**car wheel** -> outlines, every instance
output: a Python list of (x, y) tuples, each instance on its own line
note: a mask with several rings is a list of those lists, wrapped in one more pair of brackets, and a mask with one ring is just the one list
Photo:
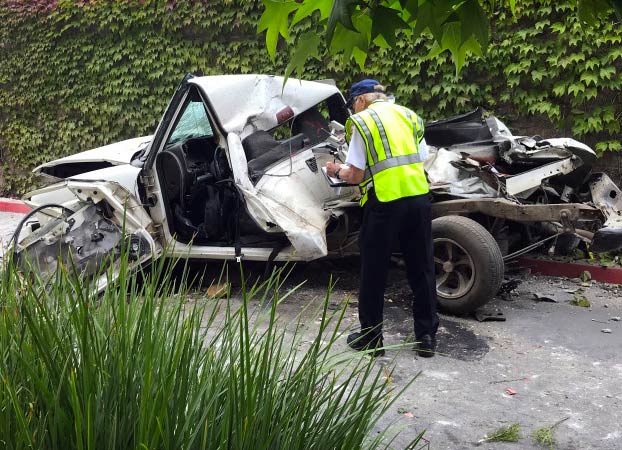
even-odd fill
[(455, 314), (463, 314), (471, 312), (491, 300), (498, 291), (504, 276), (504, 263), (500, 249), (493, 237), (484, 227), (469, 218), (458, 216), (445, 216), (432, 220), (432, 232), (434, 243), (434, 259), (436, 275), (437, 296), (440, 310)]

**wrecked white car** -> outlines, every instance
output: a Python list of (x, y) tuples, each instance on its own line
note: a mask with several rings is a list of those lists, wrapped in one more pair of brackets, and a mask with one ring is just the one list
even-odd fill
[[(357, 236), (360, 224), (359, 189), (354, 186), (332, 187), (321, 170), (327, 161), (345, 160), (347, 148), (342, 127), (349, 114), (343, 95), (332, 83), (304, 81), (261, 75), (243, 75), (196, 77), (188, 74), (178, 88), (153, 136), (133, 139), (63, 158), (34, 169), (53, 183), (23, 197), (41, 217), (34, 223), (29, 215), (15, 235), (15, 256), (28, 255), (42, 273), (51, 272), (71, 254), (81, 272), (93, 273), (108, 256), (117, 254), (120, 243), (128, 243), (134, 264), (157, 258), (165, 247), (167, 255), (186, 258), (254, 260), (261, 261), (301, 261), (358, 254)], [(444, 311), (466, 314), (487, 302), (496, 294), (503, 277), (504, 261), (545, 242), (566, 237), (591, 241), (593, 250), (611, 250), (609, 232), (616, 235), (621, 193), (605, 175), (589, 175), (595, 152), (577, 141), (516, 138), (495, 118), (484, 119), (479, 112), (426, 124), (426, 139), (432, 151), (426, 163), (435, 202), (434, 238), (439, 302)]]

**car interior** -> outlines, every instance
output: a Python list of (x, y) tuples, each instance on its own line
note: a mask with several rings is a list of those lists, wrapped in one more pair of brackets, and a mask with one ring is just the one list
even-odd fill
[[(158, 155), (155, 163), (171, 234), (175, 234), (177, 241), (199, 245), (222, 246), (240, 245), (262, 247), (275, 247), (287, 242), (284, 234), (266, 232), (251, 218), (245, 206), (243, 197), (235, 185), (225, 149), (220, 145), (211, 120), (199, 93), (195, 88), (191, 88), (186, 101), (163, 150)], [(328, 121), (318, 109), (314, 107), (288, 120), (269, 131), (259, 130), (246, 137), (242, 143), (248, 163), (249, 175), (253, 183), (257, 183), (270, 167), (297, 152), (323, 140), (329, 135)], [(344, 112), (339, 110), (338, 98), (329, 98), (322, 106), (343, 120)], [(276, 138), (283, 134), (283, 139)]]

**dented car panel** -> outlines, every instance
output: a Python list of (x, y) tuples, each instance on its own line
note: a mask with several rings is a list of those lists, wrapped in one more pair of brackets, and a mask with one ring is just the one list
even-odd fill
[(24, 271), (35, 269), (38, 275), (45, 279), (52, 277), (59, 266), (70, 268), (87, 278), (94, 278), (96, 287), (100, 291), (105, 288), (109, 280), (108, 275), (105, 270), (109, 266), (113, 267), (112, 275), (117, 276), (117, 264), (120, 260), (124, 245), (127, 252), (130, 269), (159, 257), (162, 252), (162, 246), (155, 240), (156, 234), (152, 221), (142, 206), (130, 192), (117, 183), (100, 181), (67, 181), (32, 193), (32, 197), (39, 198), (43, 195), (54, 196), (54, 192), (71, 193), (73, 199), (64, 203), (64, 209), (72, 214), (54, 214), (54, 205), (36, 215), (37, 220), (35, 228), (30, 222), (30, 230), (13, 248), (17, 262)]
[[(35, 174), (46, 175), (58, 178), (65, 178), (90, 171), (97, 167), (98, 169), (108, 167), (129, 164), (135, 155), (145, 149), (151, 142), (152, 136), (144, 136), (138, 138), (130, 139), (71, 155), (49, 162), (37, 166), (33, 171)], [(64, 168), (66, 171), (62, 172)]]
[(522, 234), (521, 240), (527, 244), (537, 236), (545, 243), (547, 235), (576, 235), (584, 240), (589, 236), (590, 250), (594, 252), (614, 251), (622, 248), (622, 193), (605, 174), (589, 174), (597, 155), (590, 147), (571, 138), (543, 139), (539, 137), (514, 136), (498, 119), (484, 116), (483, 111), (479, 109), (470, 113), (426, 125), (426, 138), (431, 146), (431, 157), (425, 162), (435, 200), (433, 207), (436, 216), (452, 214), (467, 215), (480, 215), (497, 220), (492, 226), (492, 231), (500, 241), (507, 241), (509, 235)]
[(285, 84), (283, 77), (267, 75), (224, 75), (224, 76), (193, 77), (189, 82), (200, 87), (210, 101), (214, 112), (222, 126), (224, 133), (236, 133), (241, 139), (258, 130), (268, 130), (314, 106), (332, 95), (341, 95), (339, 89), (332, 83), (324, 83), (300, 80), (289, 78)]

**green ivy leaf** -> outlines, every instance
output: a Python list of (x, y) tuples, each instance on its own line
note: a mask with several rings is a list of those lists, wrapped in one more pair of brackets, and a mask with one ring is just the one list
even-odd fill
[(601, 131), (602, 127), (602, 123), (601, 119), (597, 116), (592, 115), (587, 117), (587, 128), (588, 130), (593, 132), (597, 132)]
[(584, 100), (588, 100), (594, 98), (596, 98), (598, 93), (597, 89), (594, 87), (589, 87), (588, 89), (587, 87), (583, 95)]
[(274, 62), (279, 35), (283, 36), (285, 39), (289, 39), (288, 22), (290, 13), (298, 8), (298, 4), (290, 1), (266, 0), (262, 0), (265, 9), (257, 25), (257, 31), (260, 33), (266, 30), (266, 43), (267, 51)]
[(610, 79), (616, 74), (616, 68), (611, 66), (607, 66), (609, 67), (604, 67), (600, 69), (599, 74), (600, 78), (609, 80)]
[(593, 83), (596, 87), (598, 80), (598, 76), (593, 73), (587, 72), (583, 72), (580, 77), (580, 80), (584, 82), (586, 86), (591, 86), (589, 85)]
[[(585, 62), (584, 67), (584, 68), (588, 70), (592, 70), (600, 65), (600, 63), (598, 59), (593, 58)], [(582, 58), (577, 60), (576, 62), (584, 61), (585, 57), (581, 54)]]
[(557, 33), (562, 34), (564, 33), (566, 29), (566, 25), (563, 23), (558, 22), (551, 25), (552, 32), (553, 31)]
[(542, 81), (542, 79), (549, 73), (545, 70), (535, 70), (531, 72), (532, 78), (535, 81)]
[(566, 92), (566, 83), (564, 82), (559, 82), (561, 83), (556, 83), (553, 88), (553, 94), (558, 97), (562, 97)]
[[(580, 20), (592, 26), (596, 24), (599, 18), (606, 14), (606, 12), (611, 11), (612, 3), (607, 0), (578, 0), (578, 13)], [(615, 2), (619, 4), (619, 0), (614, 0)]]
[(575, 98), (576, 97), (581, 93), (585, 92), (585, 85), (582, 83), (577, 82), (570, 85), (567, 90), (568, 94), (572, 94)]
[(608, 51), (608, 56), (611, 62), (613, 62), (617, 60), (618, 59), (622, 59), (622, 47), (617, 47), (612, 49)]

